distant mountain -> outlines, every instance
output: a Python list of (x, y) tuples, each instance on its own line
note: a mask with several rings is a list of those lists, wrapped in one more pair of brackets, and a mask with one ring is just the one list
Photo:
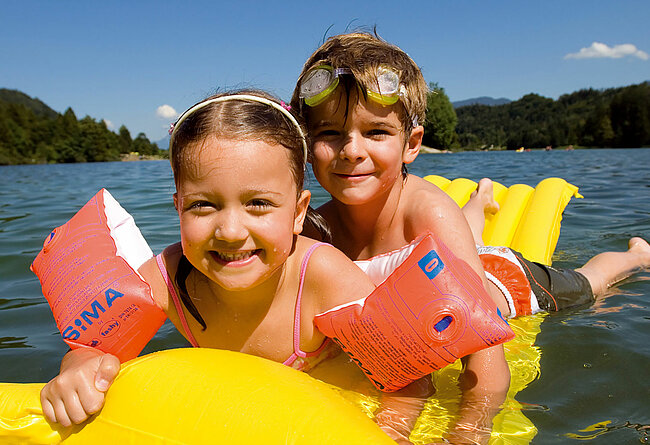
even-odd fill
[(4, 102), (9, 103), (23, 105), (30, 109), (37, 115), (53, 119), (57, 117), (59, 113), (56, 112), (40, 100), (36, 98), (32, 98), (22, 92), (15, 90), (0, 88), (0, 102)]
[(168, 150), (169, 146), (170, 138), (169, 134), (162, 139), (155, 142), (155, 143), (160, 149), (164, 150)]
[(452, 102), (453, 108), (458, 108), (464, 106), (473, 105), (475, 104), (492, 106), (499, 105), (509, 104), (511, 100), (504, 98), (500, 98), (496, 99), (491, 97), (482, 96), (482, 97), (468, 99), (460, 101)]

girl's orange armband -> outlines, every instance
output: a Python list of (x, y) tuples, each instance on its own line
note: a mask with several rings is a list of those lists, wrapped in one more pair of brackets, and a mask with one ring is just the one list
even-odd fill
[[(316, 316), (315, 323), (319, 330), (336, 341), (361, 368), (381, 391), (395, 391), (420, 378), (455, 361), (463, 356), (512, 339), (514, 334), (483, 286), (478, 276), (467, 263), (459, 259), (438, 239), (429, 234), (394, 253), (398, 255), (410, 252), (407, 257), (368, 297), (332, 309)], [(393, 262), (395, 256), (383, 255), (376, 261)]]
[(51, 308), (57, 325), (65, 341), (71, 348), (92, 347), (117, 356), (122, 362), (136, 357), (165, 321), (166, 315), (152, 299), (150, 287), (137, 272), (139, 266), (152, 256), (152, 252), (131, 217), (106, 190), (102, 189), (65, 224), (53, 230), (46, 239), (43, 247), (30, 267), (40, 280), (43, 293)]

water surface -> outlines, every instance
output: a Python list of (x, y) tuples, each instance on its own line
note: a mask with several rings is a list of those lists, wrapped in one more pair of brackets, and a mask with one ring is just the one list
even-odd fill
[[(0, 167), (0, 382), (37, 382), (49, 380), (57, 373), (60, 361), (67, 348), (61, 340), (36, 278), (29, 270), (29, 265), (41, 248), (44, 237), (55, 227), (64, 223), (102, 187), (106, 187), (134, 218), (154, 252), (158, 253), (167, 245), (178, 240), (178, 221), (172, 203), (174, 188), (170, 167), (167, 161), (143, 162), (13, 166)], [(541, 375), (516, 397), (526, 408), (525, 414), (539, 430), (533, 444), (576, 443), (568, 434), (583, 436), (594, 444), (635, 444), (649, 439), (650, 417), (650, 273), (644, 272), (620, 285), (619, 292), (592, 306), (546, 316), (536, 342), (542, 349)], [(564, 214), (561, 233), (554, 259), (554, 266), (576, 268), (602, 250), (624, 250), (631, 235), (650, 238), (650, 149), (621, 150), (598, 150), (511, 152), (478, 152), (451, 154), (422, 154), (410, 168), (410, 172), (420, 175), (437, 174), (451, 178), (464, 177), (476, 180), (486, 176), (505, 184), (524, 183), (534, 186), (545, 177), (562, 177), (579, 187), (584, 199), (571, 201)], [(144, 352), (187, 345), (185, 340), (167, 323)], [(313, 192), (316, 206), (328, 197), (311, 176), (307, 185)], [(579, 431), (600, 423), (589, 432)]]

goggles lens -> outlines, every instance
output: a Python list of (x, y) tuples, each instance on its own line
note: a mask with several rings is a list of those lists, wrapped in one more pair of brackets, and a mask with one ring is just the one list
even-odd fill
[[(300, 85), (299, 96), (309, 106), (316, 106), (325, 100), (337, 87), (339, 83), (339, 76), (342, 74), (351, 74), (350, 70), (345, 68), (335, 69), (328, 65), (320, 65), (315, 67), (306, 74)], [(372, 85), (367, 91), (368, 96), (373, 100), (383, 105), (391, 105), (397, 102), (400, 96), (400, 82), (399, 75), (394, 71), (389, 68), (381, 66), (377, 71), (377, 83)]]

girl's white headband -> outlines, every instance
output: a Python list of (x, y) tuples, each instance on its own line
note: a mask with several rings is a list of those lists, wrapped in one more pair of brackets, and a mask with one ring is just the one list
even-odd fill
[(204, 107), (213, 103), (223, 102), (231, 100), (245, 100), (262, 103), (268, 105), (284, 114), (296, 127), (301, 138), (304, 154), (304, 162), (306, 162), (308, 149), (305, 136), (301, 127), (293, 115), (285, 108), (281, 105), (273, 101), (266, 98), (254, 95), (244, 94), (234, 94), (232, 95), (226, 95), (206, 100), (195, 105), (184, 112), (179, 118), (173, 126), (173, 129), (170, 134), (169, 157), (172, 158), (172, 144), (175, 132), (176, 132), (182, 122), (190, 115)]

